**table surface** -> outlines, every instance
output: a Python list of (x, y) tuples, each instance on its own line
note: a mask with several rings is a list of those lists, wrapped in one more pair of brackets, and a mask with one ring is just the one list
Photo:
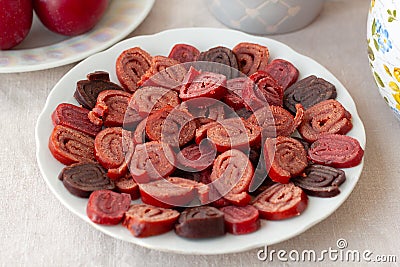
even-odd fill
[[(2, 191), (0, 195), (0, 230), (0, 263), (5, 266), (137, 266), (154, 265), (171, 266), (204, 265), (218, 266), (263, 265), (268, 264), (258, 260), (257, 253), (261, 248), (234, 254), (207, 256), (182, 255), (152, 250), (111, 238), (80, 219), (63, 206), (51, 192), (40, 174), (35, 155), (34, 130), (37, 118), (51, 89), (61, 77), (69, 71), (75, 64), (52, 69), (26, 73), (0, 74), (0, 174)], [(269, 36), (290, 46), (300, 53), (315, 59), (333, 73), (349, 91), (356, 103), (359, 114), (365, 124), (367, 139), (364, 169), (358, 183), (349, 198), (334, 214), (297, 237), (269, 247), (268, 250), (313, 250), (320, 251), (331, 248), (335, 249), (337, 240), (342, 237), (348, 242), (348, 249), (363, 251), (370, 250), (375, 255), (397, 255), (397, 264), (400, 260), (399, 224), (400, 208), (399, 200), (400, 184), (399, 151), (400, 124), (380, 97), (369, 68), (366, 44), (366, 23), (369, 4), (368, 0), (336, 0), (327, 2), (320, 16), (308, 27), (292, 33)], [(128, 37), (155, 33), (166, 29), (185, 27), (226, 27), (212, 17), (203, 1), (157, 0), (147, 19)], [(275, 258), (273, 265), (288, 265)], [(341, 264), (332, 260), (325, 260), (328, 265)]]

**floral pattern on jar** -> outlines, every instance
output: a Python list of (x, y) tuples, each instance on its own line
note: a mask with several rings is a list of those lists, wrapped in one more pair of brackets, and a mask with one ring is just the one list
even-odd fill
[(370, 65), (372, 73), (380, 92), (384, 99), (394, 112), (400, 121), (400, 20), (397, 13), (400, 7), (400, 1), (394, 0), (371, 0), (371, 3), (368, 16), (367, 31), (368, 55)]

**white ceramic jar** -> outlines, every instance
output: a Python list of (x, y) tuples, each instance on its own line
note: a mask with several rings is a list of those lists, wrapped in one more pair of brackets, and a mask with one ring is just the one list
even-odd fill
[(367, 31), (368, 52), (371, 69), (380, 93), (400, 121), (400, 0), (372, 0), (368, 16)]
[(229, 27), (250, 33), (263, 35), (266, 34), (274, 34), (290, 32), (303, 28), (314, 20), (322, 10), (325, 0), (205, 0), (208, 6), (210, 11), (216, 18)]

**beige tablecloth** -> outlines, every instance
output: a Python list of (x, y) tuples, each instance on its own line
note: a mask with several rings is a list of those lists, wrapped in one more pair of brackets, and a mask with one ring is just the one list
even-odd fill
[[(47, 186), (39, 171), (35, 156), (34, 127), (38, 116), (50, 91), (57, 81), (75, 65), (74, 64), (47, 70), (27, 73), (0, 74), (0, 176), (1, 180), (0, 207), (0, 263), (4, 266), (183, 266), (189, 265), (236, 266), (268, 265), (272, 263), (258, 261), (257, 249), (235, 254), (208, 256), (178, 255), (148, 249), (112, 238), (100, 232), (73, 214), (56, 199)], [(297, 51), (314, 59), (331, 71), (349, 90), (357, 105), (358, 111), (366, 127), (367, 141), (364, 169), (359, 182), (346, 202), (331, 216), (297, 237), (270, 247), (269, 250), (322, 250), (336, 247), (337, 240), (342, 237), (347, 241), (349, 249), (362, 251), (369, 250), (375, 255), (395, 255), (400, 263), (400, 229), (398, 219), (400, 215), (400, 170), (399, 166), (400, 136), (400, 125), (379, 95), (370, 72), (366, 52), (366, 23), (369, 0), (340, 0), (327, 2), (322, 13), (311, 25), (300, 31), (271, 37), (287, 44)], [(165, 29), (196, 26), (225, 27), (210, 15), (203, 1), (158, 0), (147, 18), (130, 36), (155, 33)], [(275, 257), (273, 264), (286, 265)], [(341, 264), (330, 260), (325, 260), (328, 265)]]

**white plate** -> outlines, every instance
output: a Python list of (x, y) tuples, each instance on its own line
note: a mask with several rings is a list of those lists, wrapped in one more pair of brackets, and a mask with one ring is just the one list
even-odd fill
[(73, 37), (67, 37), (52, 32), (46, 29), (40, 22), (35, 15), (31, 29), (26, 39), (16, 47), (11, 50), (0, 51), (0, 73), (8, 73), (41, 70), (60, 66), (79, 61), (89, 56), (107, 48), (119, 41), (133, 31), (146, 17), (156, 0), (117, 0), (115, 1), (110, 1), (110, 6), (98, 24), (90, 31), (84, 34)]
[(352, 113), (354, 128), (347, 134), (357, 139), (364, 149), (366, 140), (364, 127), (357, 113), (356, 106), (348, 92), (340, 82), (325, 68), (310, 58), (301, 55), (282, 43), (266, 38), (253, 36), (231, 30), (203, 28), (171, 29), (154, 35), (135, 37), (124, 41), (103, 52), (88, 58), (69, 71), (54, 87), (38, 120), (36, 128), (37, 158), (39, 166), (45, 180), (52, 191), (65, 206), (84, 220), (103, 232), (113, 237), (149, 248), (179, 253), (192, 254), (216, 254), (236, 252), (273, 244), (289, 239), (303, 232), (330, 215), (345, 201), (352, 191), (358, 180), (363, 167), (363, 162), (356, 167), (345, 169), (347, 180), (340, 188), (342, 193), (333, 198), (327, 199), (310, 197), (309, 205), (303, 214), (295, 218), (281, 221), (268, 221), (262, 220), (262, 226), (260, 230), (251, 234), (239, 236), (228, 234), (224, 237), (202, 240), (189, 240), (178, 237), (173, 231), (163, 235), (147, 238), (134, 238), (128, 230), (120, 225), (111, 227), (96, 225), (87, 218), (85, 211), (87, 200), (73, 196), (67, 191), (57, 177), (63, 166), (53, 158), (47, 147), (49, 137), (53, 127), (50, 116), (58, 104), (64, 102), (77, 103), (73, 97), (76, 82), (84, 78), (87, 73), (97, 70), (105, 70), (110, 72), (111, 79), (116, 82), (115, 67), (115, 60), (122, 51), (131, 47), (138, 46), (146, 50), (153, 55), (167, 55), (172, 46), (177, 43), (187, 43), (195, 46), (202, 51), (218, 45), (222, 45), (231, 48), (238, 43), (243, 41), (259, 43), (268, 46), (272, 58), (280, 57), (290, 61), (300, 69), (300, 78), (314, 74), (331, 82), (336, 86), (338, 95), (337, 99)]

